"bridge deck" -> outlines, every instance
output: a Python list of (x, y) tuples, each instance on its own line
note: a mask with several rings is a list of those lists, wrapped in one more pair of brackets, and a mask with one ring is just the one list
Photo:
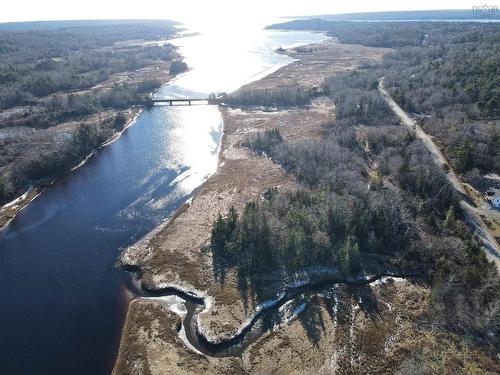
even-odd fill
[(209, 101), (209, 99), (207, 98), (177, 98), (173, 99), (165, 98), (161, 98), (159, 99), (152, 99), (151, 101), (155, 103), (168, 102), (188, 102), (205, 101)]
[(210, 99), (208, 98), (152, 98), (149, 102), (153, 104), (160, 103), (167, 103), (171, 106), (173, 106), (175, 102), (176, 103), (183, 103), (191, 106), (192, 102), (207, 102), (204, 104), (212, 104), (214, 103), (210, 103)]
[(157, 103), (168, 103), (171, 107), (175, 103), (182, 103), (190, 105), (194, 102), (206, 102), (199, 104), (213, 105), (217, 105), (222, 97), (222, 96), (215, 98), (211, 97), (207, 98), (178, 98), (149, 98), (136, 102), (137, 105), (144, 105), (148, 106), (153, 105)]

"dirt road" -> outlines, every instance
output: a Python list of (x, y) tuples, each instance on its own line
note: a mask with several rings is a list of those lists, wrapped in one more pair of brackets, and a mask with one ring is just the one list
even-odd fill
[(494, 261), (500, 272), (500, 250), (499, 246), (480, 216), (478, 210), (465, 200), (466, 196), (472, 201), (474, 200), (468, 195), (462, 183), (431, 136), (426, 133), (392, 98), (384, 86), (383, 76), (379, 81), (378, 89), (386, 101), (391, 110), (397, 115), (403, 125), (415, 132), (416, 136), (420, 139), (433, 156), (435, 163), (441, 167), (447, 165), (450, 171), (446, 174), (449, 182), (460, 194), (464, 198), (459, 203), (467, 222), (474, 230), (477, 237), (482, 241), (484, 250), (489, 260)]

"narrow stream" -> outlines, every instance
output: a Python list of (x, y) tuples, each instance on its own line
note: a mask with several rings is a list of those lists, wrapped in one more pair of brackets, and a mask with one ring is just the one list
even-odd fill
[[(264, 301), (259, 305), (254, 313), (234, 336), (220, 341), (214, 341), (206, 337), (206, 332), (201, 332), (198, 326), (198, 314), (207, 308), (204, 298), (172, 287), (156, 289), (134, 288), (139, 295), (147, 298), (178, 297), (174, 304), (184, 306), (180, 309), (185, 312), (185, 316), (181, 316), (182, 320), (183, 333), (187, 341), (187, 345), (193, 349), (205, 355), (215, 357), (241, 356), (245, 349), (267, 332), (288, 320), (293, 318), (304, 309), (309, 301), (315, 295), (327, 294), (338, 285), (344, 284), (354, 287), (367, 286), (373, 283), (388, 278), (405, 278), (391, 274), (378, 274), (378, 275), (355, 278), (336, 276), (332, 276), (305, 283), (300, 285), (286, 287), (274, 300)], [(288, 309), (282, 310), (287, 304), (291, 304)]]
[[(17, 216), (10, 226), (0, 232), (0, 374), (109, 374), (117, 351), (121, 329), (128, 302), (124, 281), (124, 273), (115, 269), (114, 264), (121, 250), (137, 241), (161, 223), (192, 195), (200, 184), (216, 170), (222, 127), (220, 114), (215, 106), (159, 106), (142, 112), (133, 125), (115, 142), (103, 149), (83, 166), (50, 187)], [(220, 35), (203, 35), (173, 40), (192, 69), (157, 94), (165, 97), (204, 94), (214, 91), (230, 91), (292, 61), (288, 57), (272, 53), (279, 46), (287, 47), (321, 41), (325, 36), (306, 32), (251, 31), (239, 36), (235, 29), (230, 44)]]

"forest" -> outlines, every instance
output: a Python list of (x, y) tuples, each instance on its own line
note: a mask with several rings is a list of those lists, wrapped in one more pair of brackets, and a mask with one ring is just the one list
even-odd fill
[(460, 215), (456, 193), (448, 183), (443, 169), (434, 164), (425, 146), (409, 131), (397, 125), (397, 120), (378, 97), (377, 86), (378, 70), (371, 68), (365, 71), (357, 71), (340, 74), (327, 79), (323, 85), (336, 105), (336, 118), (324, 124), (322, 140), (289, 143), (280, 132), (279, 127), (248, 135), (242, 146), (279, 164), (299, 182), (300, 188), (289, 192), (272, 187), (258, 199), (248, 202), (240, 213), (233, 209), (220, 213), (213, 224), (210, 246), (215, 266), (215, 276), (222, 282), (229, 268), (237, 271), (240, 288), (259, 294), (259, 281), (265, 272), (293, 273), (305, 267), (336, 267), (341, 274), (352, 277), (383, 272), (411, 275), (419, 282), (426, 283), (432, 289), (433, 323), (441, 329), (465, 335), (476, 343), (495, 352), (499, 349), (500, 319), (500, 280), (495, 266), (487, 260), (478, 243)]
[(498, 40), (498, 23), (458, 22), (432, 22), (428, 21), (418, 22), (365, 22), (331, 21), (316, 19), (297, 20), (267, 26), (268, 29), (289, 30), (312, 30), (324, 32), (331, 36), (338, 37), (341, 43), (356, 44), (361, 44), (370, 46), (394, 48), (408, 46), (436, 46), (444, 44), (460, 43), (466, 40), (493, 43)]
[(239, 90), (234, 93), (224, 95), (222, 101), (226, 104), (232, 106), (253, 106), (272, 107), (295, 106), (301, 106), (309, 104), (310, 101), (317, 93), (311, 90), (306, 90), (298, 88), (285, 88), (277, 89), (249, 89)]
[(498, 12), (472, 12), (471, 9), (446, 9), (444, 10), (429, 10), (407, 11), (388, 11), (357, 13), (347, 13), (331, 15), (322, 15), (321, 19), (332, 21), (403, 21), (425, 21), (448, 20), (453, 21), (460, 20), (465, 21), (474, 19), (475, 20), (485, 20), (500, 19)]
[[(81, 21), (39, 22), (20, 24), (5, 24), (0, 27), (0, 109), (2, 117), (0, 127), (8, 134), (19, 132), (19, 137), (8, 136), (0, 138), (0, 204), (10, 201), (38, 181), (53, 177), (76, 165), (94, 149), (123, 127), (128, 119), (124, 111), (136, 104), (145, 101), (150, 93), (162, 85), (162, 78), (169, 74), (176, 75), (187, 68), (171, 44), (144, 44), (140, 41), (154, 41), (171, 37), (175, 34), (174, 23), (169, 21)], [(163, 63), (167, 64), (165, 70), (139, 74), (133, 79), (125, 77), (124, 73), (135, 72), (145, 67), (157, 66)], [(70, 129), (58, 130), (58, 126), (72, 121), (77, 124)], [(26, 133), (24, 129), (32, 129), (34, 133)]]
[(472, 182), (473, 178), (468, 177), (480, 173), (500, 171), (500, 129), (499, 125), (500, 91), (500, 47), (500, 26), (495, 35), (480, 42), (465, 36), (459, 42), (424, 48), (404, 48), (385, 56), (383, 68), (386, 76), (386, 85), (397, 102), (408, 111), (416, 114), (423, 129), (437, 138), (454, 168), (467, 177)]
[(305, 29), (323, 31), (338, 38), (342, 43), (359, 43), (364, 45), (397, 48), (394, 52), (385, 55), (383, 63), (372, 71), (378, 77), (385, 76), (385, 85), (399, 105), (416, 117), (425, 131), (436, 137), (451, 165), (475, 186), (480, 187), (480, 174), (500, 171), (500, 129), (499, 125), (500, 89), (500, 25), (496, 23), (455, 22), (362, 22), (330, 21), (316, 19), (295, 21), (270, 26), (277, 29)]
[(141, 68), (158, 60), (170, 61), (176, 56), (175, 51), (171, 45), (159, 46), (153, 45), (135, 46), (132, 51), (130, 46), (124, 45), (120, 47), (113, 46), (117, 43), (136, 39), (155, 40), (171, 36), (174, 32), (172, 24), (145, 24), (105, 25), (89, 27), (68, 27), (50, 30), (0, 31), (0, 110), (27, 103), (31, 100), (62, 91), (81, 90), (89, 88), (107, 80), (112, 74)]

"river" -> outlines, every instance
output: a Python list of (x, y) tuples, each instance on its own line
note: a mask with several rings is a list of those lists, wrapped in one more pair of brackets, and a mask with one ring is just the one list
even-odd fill
[[(83, 166), (50, 187), (17, 216), (0, 235), (0, 374), (107, 374), (111, 371), (118, 346), (121, 329), (128, 302), (124, 281), (124, 273), (115, 269), (114, 264), (122, 249), (132, 244), (157, 226), (193, 194), (198, 186), (216, 170), (222, 127), (221, 116), (216, 106), (195, 105), (191, 106), (158, 106), (142, 112), (133, 124), (116, 141), (104, 148)], [(291, 58), (273, 53), (273, 49), (321, 41), (325, 36), (306, 32), (287, 32), (257, 30), (238, 39), (238, 33), (233, 33), (229, 42), (218, 35), (200, 35), (172, 40), (192, 69), (158, 91), (157, 96), (206, 95), (210, 92), (229, 92), (290, 62)]]

